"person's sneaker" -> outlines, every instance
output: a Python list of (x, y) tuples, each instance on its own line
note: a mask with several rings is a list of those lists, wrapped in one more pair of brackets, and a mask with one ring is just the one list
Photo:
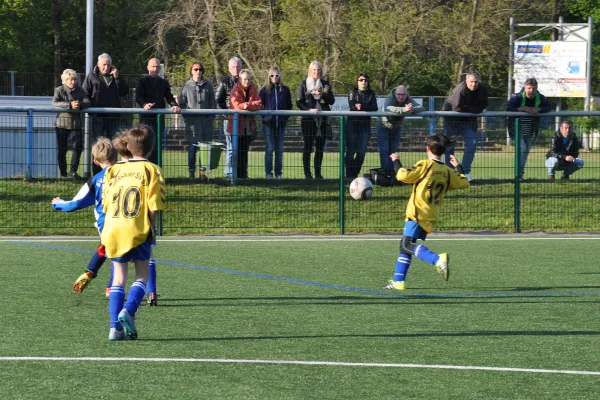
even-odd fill
[(149, 292), (147, 296), (147, 305), (150, 306), (157, 306), (157, 296), (156, 292)]
[(555, 180), (555, 176), (553, 175), (549, 175), (548, 178), (550, 180)]
[(439, 259), (437, 263), (436, 262), (436, 267), (439, 273), (443, 274), (443, 277), (446, 282), (449, 278), (449, 256), (447, 253), (443, 253), (439, 255)]
[(108, 300), (110, 296), (111, 287), (110, 289), (110, 287), (106, 287), (105, 292), (105, 298)]
[(466, 177), (469, 182), (471, 182), (473, 179), (471, 174), (469, 173), (465, 174)]
[(320, 174), (316, 174), (315, 177), (315, 179), (319, 180), (323, 180), (325, 178)]
[(86, 272), (79, 276), (79, 278), (75, 281), (73, 285), (73, 289), (76, 293), (80, 293), (84, 290), (94, 277), (94, 276), (90, 271), (86, 271)]
[(273, 175), (271, 174), (266, 174), (266, 179), (273, 179)]
[(276, 180), (282, 180), (282, 175), (276, 175)]
[(313, 178), (312, 174), (308, 173), (309, 174), (305, 174), (305, 179), (308, 180), (313, 180)]
[(115, 341), (126, 340), (125, 330), (124, 329), (120, 330), (115, 329), (117, 328), (111, 327), (113, 328), (110, 328), (108, 340), (111, 341)]
[(398, 290), (404, 290), (405, 288), (405, 281), (397, 281), (389, 280), (389, 284), (382, 287), (383, 289)]
[(570, 176), (566, 174), (564, 174), (561, 176), (561, 180), (570, 180)]
[(138, 334), (134, 319), (129, 313), (127, 309), (123, 309), (118, 316), (118, 320), (122, 325), (124, 329), (125, 335), (131, 339), (135, 340), (138, 336)]
[(189, 171), (189, 179), (191, 180), (195, 179), (195, 171)]

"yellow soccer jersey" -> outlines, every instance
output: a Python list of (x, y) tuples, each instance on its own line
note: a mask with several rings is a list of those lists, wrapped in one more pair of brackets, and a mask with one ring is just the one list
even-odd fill
[(426, 232), (430, 233), (435, 226), (439, 218), (443, 200), (447, 191), (465, 188), (469, 187), (469, 183), (465, 176), (448, 167), (440, 161), (430, 159), (418, 161), (412, 168), (400, 168), (397, 173), (396, 179), (408, 184), (414, 184), (411, 196), (407, 205), (406, 214), (406, 220), (412, 220), (418, 223)]
[(149, 216), (150, 211), (164, 210), (166, 200), (165, 185), (161, 169), (156, 165), (144, 159), (137, 159), (122, 163), (118, 163), (107, 169), (103, 189), (103, 208), (106, 215), (104, 227), (101, 236), (101, 241), (106, 249), (106, 254), (109, 258), (120, 257), (146, 241), (151, 233), (151, 222)]

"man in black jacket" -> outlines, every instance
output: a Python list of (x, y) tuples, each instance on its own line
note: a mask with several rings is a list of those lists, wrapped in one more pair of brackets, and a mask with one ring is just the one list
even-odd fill
[[(135, 99), (137, 104), (146, 110), (166, 108), (167, 102), (174, 113), (180, 113), (180, 108), (173, 95), (168, 81), (159, 76), (161, 65), (159, 59), (151, 58), (147, 64), (148, 75), (145, 75), (138, 80), (136, 87)], [(140, 122), (154, 128), (155, 135), (158, 133), (157, 115), (151, 114), (144, 114), (140, 116)], [(161, 144), (155, 141), (155, 145), (149, 158), (149, 161), (158, 164), (157, 149)], [(160, 114), (161, 127), (165, 129), (164, 120), (165, 122), (164, 114)]]
[[(99, 55), (97, 65), (92, 72), (87, 75), (82, 86), (83, 89), (87, 94), (91, 101), (91, 107), (121, 108), (121, 103), (120, 98), (126, 96), (129, 91), (129, 87), (126, 81), (120, 78), (118, 69), (113, 65), (110, 55), (104, 53)], [(94, 142), (97, 137), (104, 136), (110, 139), (118, 128), (120, 121), (119, 115), (113, 114), (92, 114), (92, 136), (90, 143)], [(94, 164), (92, 166), (94, 176), (102, 169)]]
[(579, 140), (573, 131), (573, 125), (571, 121), (567, 120), (563, 120), (558, 131), (554, 135), (552, 139), (552, 148), (547, 154), (547, 158), (545, 164), (548, 169), (548, 176), (550, 180), (555, 180), (554, 174), (556, 170), (562, 170), (563, 172), (561, 179), (568, 180), (572, 174), (583, 167), (584, 163), (582, 159), (578, 158), (580, 146)]
[[(444, 104), (444, 111), (454, 111), (462, 113), (473, 113), (478, 114), (484, 111), (488, 105), (488, 93), (486, 88), (480, 84), (480, 75), (476, 72), (470, 72), (466, 74), (466, 79), (454, 88)], [(446, 117), (444, 120), (444, 135), (449, 136), (462, 135), (464, 140), (465, 146), (464, 154), (462, 160), (462, 165), (466, 176), (469, 181), (472, 181), (471, 170), (471, 165), (474, 159), (477, 142), (477, 117), (469, 117), (465, 118), (453, 117)], [(446, 163), (451, 169), (450, 155), (454, 155), (455, 143), (453, 139), (445, 154)]]
[[(222, 78), (215, 92), (215, 96), (217, 108), (222, 109), (229, 109), (230, 105), (230, 93), (233, 87), (238, 81), (240, 72), (242, 68), (242, 61), (237, 57), (233, 57), (228, 61), (229, 76)], [(227, 134), (227, 125), (228, 121), (226, 117), (224, 120), (224, 130), (226, 141), (226, 155), (225, 172), (226, 176), (230, 176), (232, 172), (232, 146), (231, 135)]]

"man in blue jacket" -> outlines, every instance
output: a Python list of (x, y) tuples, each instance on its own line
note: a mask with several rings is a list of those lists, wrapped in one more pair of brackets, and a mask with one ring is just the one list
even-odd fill
[(532, 117), (511, 117), (507, 118), (509, 136), (515, 140), (515, 133), (518, 132), (520, 143), (520, 155), (519, 178), (522, 182), (524, 179), (524, 170), (531, 147), (539, 132), (540, 119), (538, 114), (550, 112), (552, 106), (550, 101), (538, 91), (538, 84), (536, 78), (528, 78), (525, 82), (523, 89), (519, 92), (512, 95), (506, 106), (506, 111), (523, 112), (530, 114)]

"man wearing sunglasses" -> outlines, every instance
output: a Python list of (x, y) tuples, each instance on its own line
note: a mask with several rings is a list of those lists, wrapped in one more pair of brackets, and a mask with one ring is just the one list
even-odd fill
[[(190, 78), (182, 87), (178, 100), (179, 104), (182, 109), (216, 109), (216, 104), (215, 97), (211, 82), (207, 81), (203, 76), (204, 70), (202, 63), (198, 62), (193, 62), (190, 66)], [(188, 166), (190, 179), (195, 179), (197, 144), (199, 142), (209, 142), (212, 140), (214, 115), (185, 115), (186, 136), (189, 138), (188, 143)], [(200, 166), (200, 179), (206, 179), (202, 166)], [(205, 165), (208, 160), (201, 160)]]

